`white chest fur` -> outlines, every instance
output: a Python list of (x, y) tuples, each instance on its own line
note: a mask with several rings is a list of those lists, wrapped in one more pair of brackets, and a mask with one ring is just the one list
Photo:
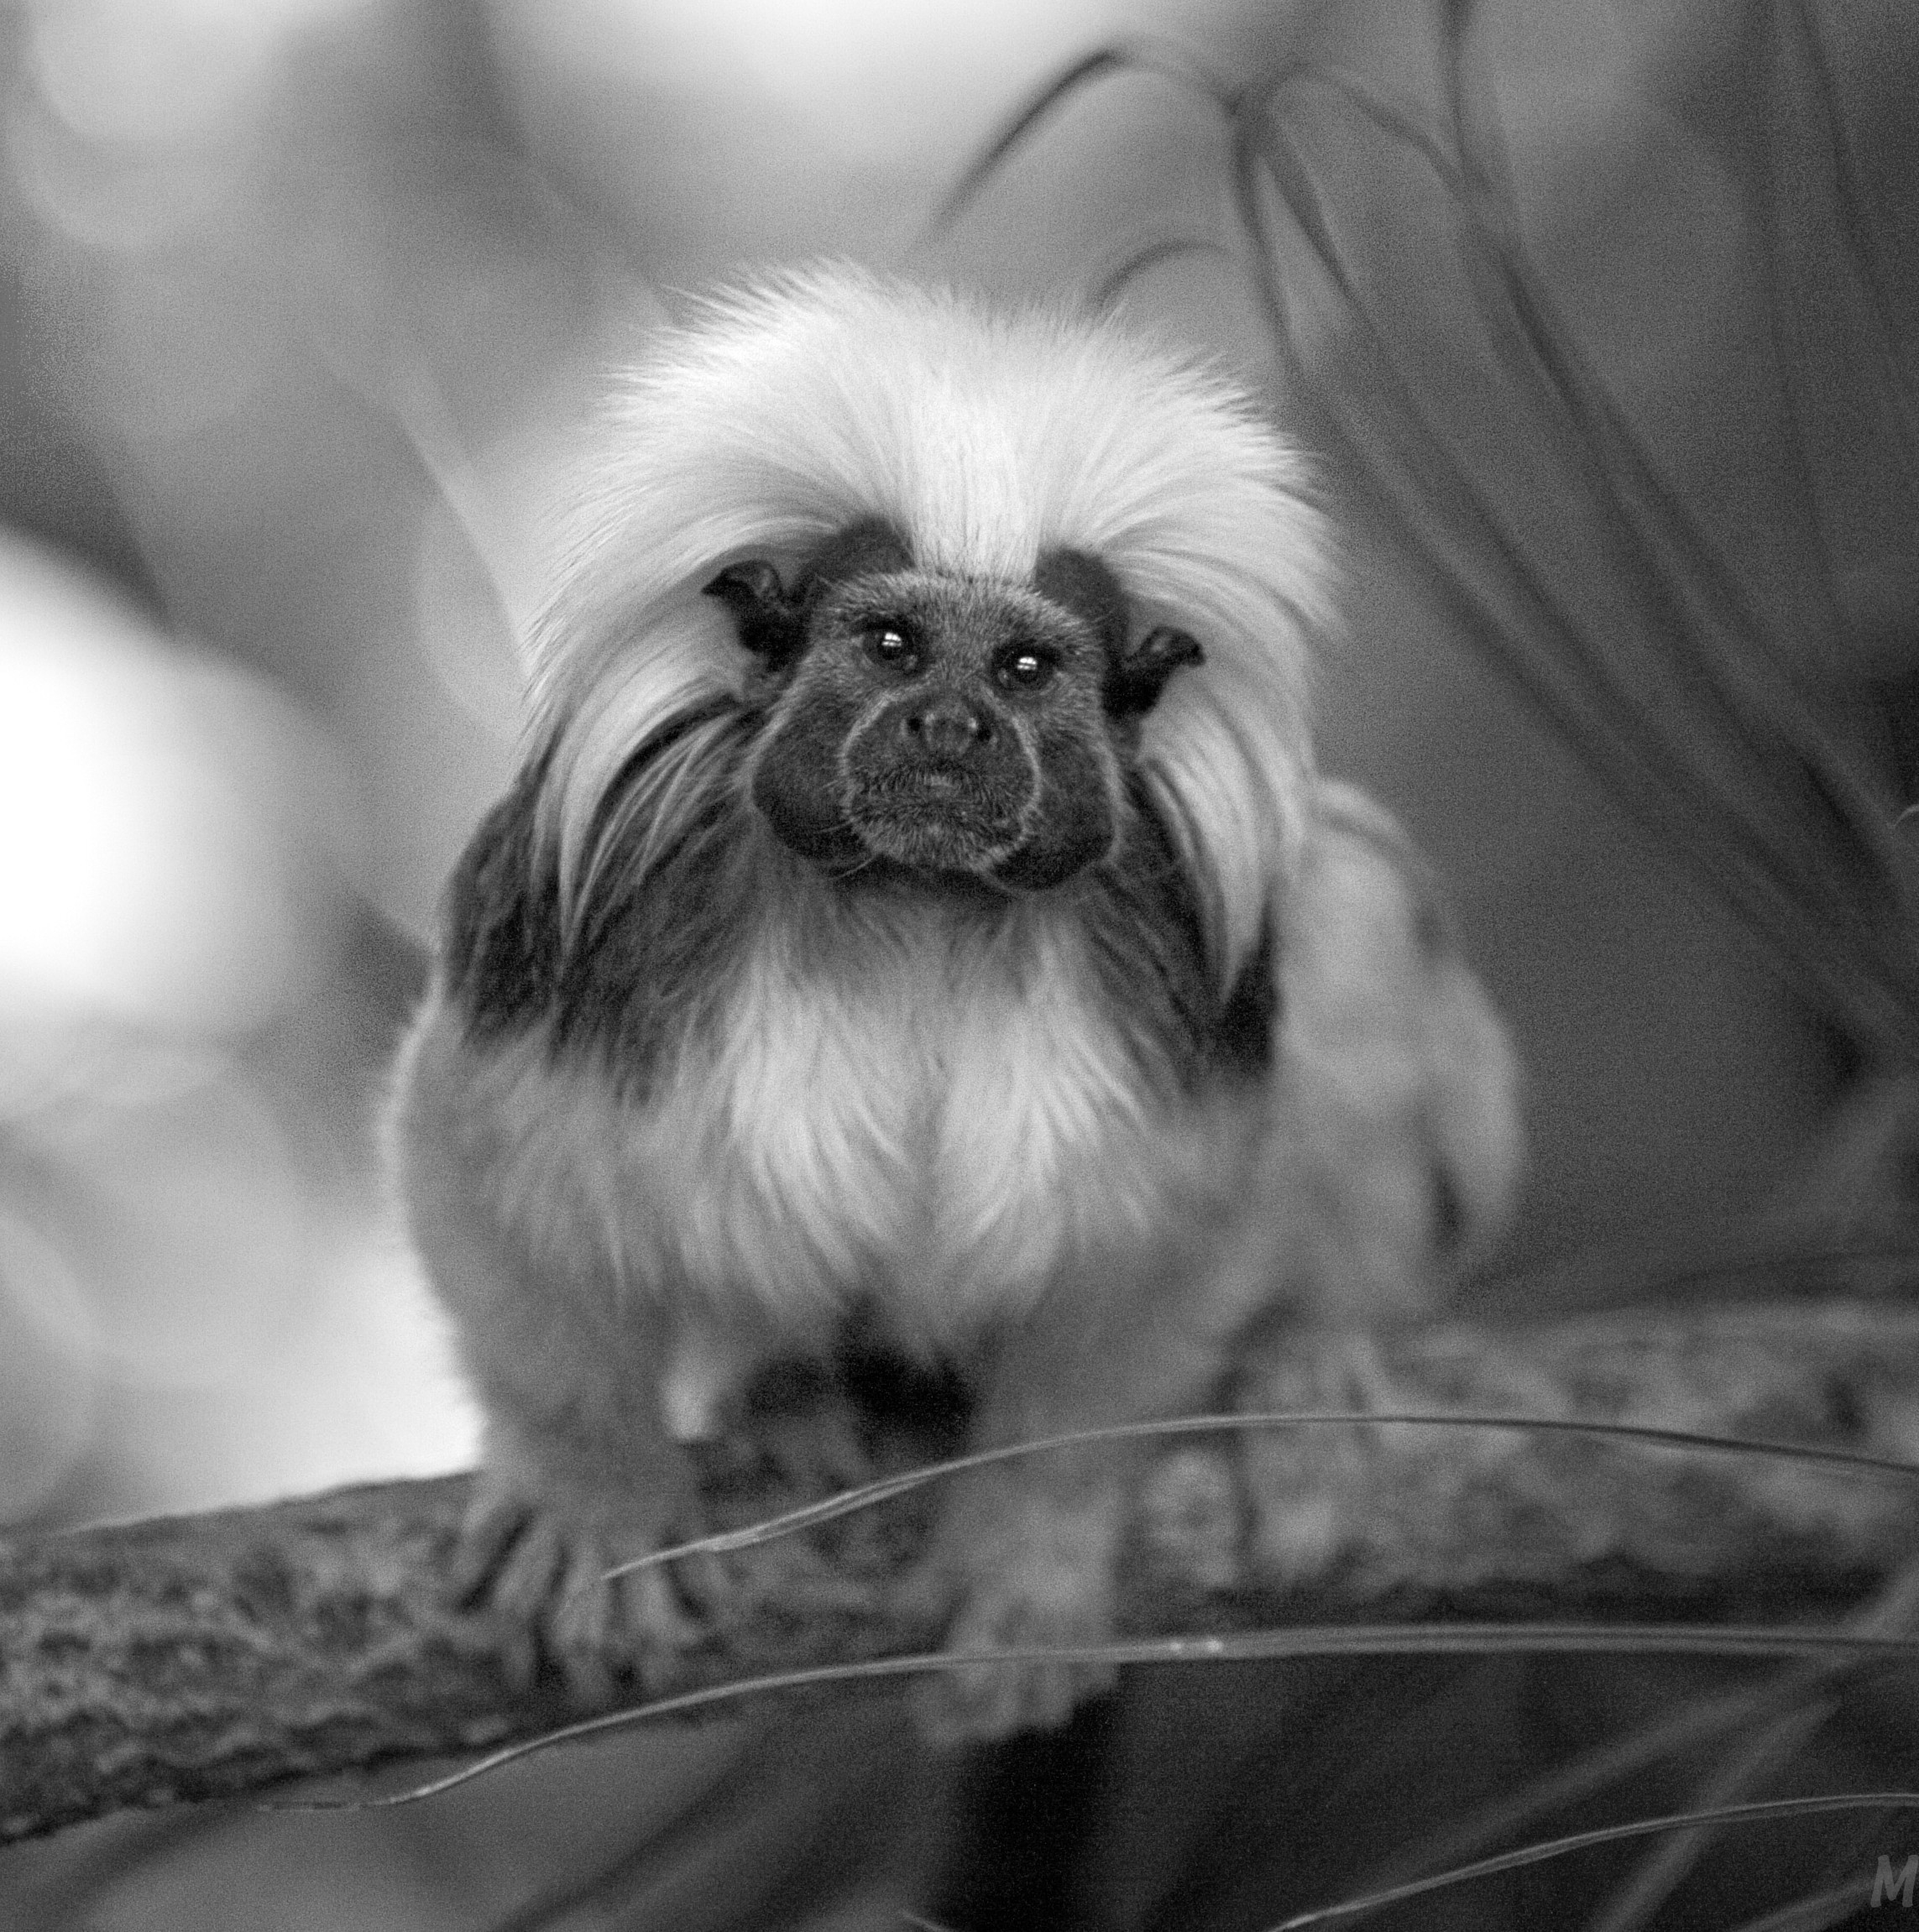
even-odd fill
[(635, 1126), (633, 1146), (643, 1165), (664, 1179), (669, 1150), (698, 1151), (697, 1170), (674, 1160), (680, 1260), (689, 1277), (718, 1291), (788, 1292), (803, 1280), (811, 1297), (835, 1300), (863, 1288), (878, 1290), (896, 1323), (936, 1340), (1036, 1292), (1062, 1260), (1110, 1226), (1116, 1195), (1142, 1211), (1140, 1176), (1153, 1103), (1124, 1043), (1088, 995), (1083, 965), (1070, 940), (1043, 926), (987, 937), (939, 930), (910, 935), (906, 944), (860, 943), (855, 972), (834, 958), (803, 959), (784, 930), (771, 932), (746, 961), (716, 1051), (689, 1052), (657, 1103)]
[(747, 1297), (781, 1321), (824, 1322), (860, 1295), (876, 1298), (905, 1340), (937, 1345), (1028, 1302), (1060, 1265), (1138, 1240), (1158, 1214), (1166, 1167), (1167, 1110), (1090, 991), (1074, 929), (1035, 922), (983, 934), (950, 928), (861, 934), (806, 958), (787, 928), (769, 929), (744, 958), (718, 1024), (687, 1044), (641, 1106), (553, 1094), (548, 1083), (600, 1084), (524, 1064), (519, 1078), (549, 1089), (544, 1099), (522, 1089), (510, 1104), (526, 1130), (503, 1185), (532, 1222), (583, 1216), (630, 1285), (691, 1291), (719, 1303)]

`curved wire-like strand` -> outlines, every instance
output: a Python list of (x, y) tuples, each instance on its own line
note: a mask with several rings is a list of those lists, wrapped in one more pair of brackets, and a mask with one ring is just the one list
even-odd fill
[(1231, 100), (1233, 90), (1177, 43), (1148, 36), (1129, 36), (1113, 41), (1080, 57), (1037, 91), (1028, 101), (1013, 112), (969, 164), (935, 211), (928, 225), (928, 237), (938, 238), (962, 214), (992, 173), (1060, 103), (1095, 81), (1132, 72), (1156, 76), (1197, 91), (1224, 107)]
[(1335, 63), (1290, 58), (1244, 91), (1244, 99), (1259, 108), (1283, 91), (1300, 86), (1320, 86), (1335, 91), (1364, 119), (1392, 139), (1418, 152), (1443, 185), (1456, 195), (1464, 194), (1458, 162), (1433, 131), (1422, 124), (1410, 107), (1394, 102), (1360, 75)]
[[(1465, 228), (1468, 276), (1484, 323), (1520, 346), (1520, 368), (1540, 383), (1571, 433), (1565, 439), (1595, 504), (1606, 517), (1662, 620), (1662, 634), (1701, 687), (1715, 722), (1746, 756), (1748, 773), (1779, 795), (1754, 828), (1761, 841), (1812, 828), (1816, 849), (1781, 845), (1773, 856), (1787, 868), (1781, 889), (1826, 901), (1822, 876), (1838, 872), (1829, 837), (1845, 841), (1844, 870), (1889, 889), (1897, 873), (1884, 804), (1860, 780), (1808, 702), (1779, 668), (1771, 649), (1749, 647), (1767, 634), (1762, 613), (1742, 590), (1720, 551), (1650, 459), (1618, 402), (1556, 307), (1521, 235), (1497, 118), (1472, 113), (1462, 25), (1444, 39), (1445, 80), (1459, 166), (1446, 180), (1471, 218)], [(1911, 1008), (1919, 995), (1901, 948), (1876, 966), (1890, 977), (1886, 996)], [(1769, 191), (1763, 230), (1769, 233), (1778, 214)], [(1775, 288), (1768, 308), (1778, 326), (1781, 300)], [(1735, 800), (1721, 797), (1722, 807), (1735, 813)]]
[[(1251, 91), (1235, 107), (1233, 191), (1254, 279), (1276, 343), (1295, 384), (1303, 376), (1260, 184), (1269, 180), (1318, 264), (1361, 329), (1396, 426), (1391, 463), (1363, 446), (1355, 424), (1340, 426), (1364, 476), (1397, 513), (1441, 598), (1528, 696), (1624, 796), (1667, 828), (1686, 827), (1692, 851), (1703, 825), (1716, 843), (1706, 875), (1773, 943), (1814, 1000), (1845, 1013), (1871, 1037), (1911, 1042), (1919, 1036), (1919, 977), (1897, 951), (1875, 942), (1866, 976), (1832, 944), (1817, 864), (1783, 853), (1766, 824), (1736, 810), (1735, 794), (1701, 770), (1696, 750), (1675, 744), (1638, 699), (1604, 671), (1605, 655), (1534, 567), (1518, 538), (1482, 498), (1420, 403), (1414, 387), (1352, 283), (1316, 188), (1284, 131), (1267, 129), (1272, 96)], [(1616, 457), (1695, 567), (1705, 571), (1724, 605), (1737, 596), (1591, 374), (1575, 364), (1536, 282), (1494, 238), (1492, 251), (1529, 327), (1520, 332), (1576, 422), (1593, 430), (1603, 449), (1572, 440), (1602, 471), (1605, 452)], [(1886, 837), (1856, 782), (1789, 698), (1790, 730), (1772, 681), (1733, 707), (1732, 738), (1751, 758), (1784, 734), (1794, 753), (1778, 770), (1806, 791), (1794, 822), (1841, 822), (1872, 877), (1892, 880)], [(1324, 79), (1385, 130), (1436, 164), (1442, 185), (1482, 221), (1460, 174), (1416, 123), (1383, 106), (1337, 71), (1293, 62), (1275, 72), (1272, 86)], [(1499, 598), (1475, 582), (1420, 517), (1429, 499), (1452, 504), (1476, 550), (1488, 559), (1519, 616), (1502, 617)], [(1752, 680), (1719, 650), (1707, 676), (1720, 699)], [(1554, 645), (1549, 655), (1516, 649), (1507, 634), (1538, 634)], [(1645, 580), (1665, 594), (1663, 577), (1649, 567)]]
[(578, 1721), (489, 1753), (458, 1770), (402, 1791), (369, 1798), (295, 1799), (259, 1804), (261, 1811), (346, 1811), (389, 1809), (434, 1797), (546, 1750), (765, 1694), (991, 1666), (1064, 1663), (1105, 1666), (1237, 1662), (1341, 1655), (1463, 1655), (1634, 1653), (1750, 1657), (1845, 1654), (1919, 1658), (1919, 1638), (1801, 1626), (1612, 1625), (1535, 1621), (1503, 1623), (1305, 1625), (1280, 1629), (1119, 1640), (1082, 1646), (1038, 1646), (910, 1653), (792, 1668), (703, 1686)]
[[(1467, 635), (1479, 641), (1537, 708), (1628, 798), (1639, 797), (1649, 786), (1680, 796), (1674, 813), (1709, 814), (1712, 799), (1696, 773), (1654, 735), (1620, 692), (1592, 676), (1593, 653), (1512, 530), (1493, 514), (1419, 401), (1413, 377), (1403, 366), (1352, 281), (1316, 185), (1284, 136), (1261, 137), (1262, 104), (1242, 112), (1235, 143), (1235, 201), (1248, 238), (1256, 288), (1296, 384), (1302, 378), (1285, 290), (1273, 265), (1278, 247), (1261, 196), (1261, 180), (1269, 179), (1319, 265), (1357, 322), (1396, 421), (1397, 482), (1388, 482), (1379, 452), (1364, 450), (1353, 423), (1337, 424), (1365, 479), (1395, 511), (1436, 592)], [(1520, 617), (1502, 617), (1498, 598), (1468, 575), (1420, 516), (1431, 499), (1452, 504), (1473, 546), (1490, 558)], [(1529, 629), (1553, 641), (1551, 654), (1519, 650), (1507, 636)], [(1746, 875), (1730, 853), (1721, 885), (1739, 887)]]
[(1791, 275), (1795, 248), (1788, 228), (1793, 209), (1781, 189), (1781, 177), (1796, 172), (1790, 156), (1782, 163), (1773, 149), (1801, 138), (1790, 76), (1782, 6), (1755, 8), (1753, 30), (1761, 46), (1757, 63), (1763, 70), (1758, 107), (1768, 128), (1767, 138), (1752, 143), (1754, 231), (1765, 291), (1765, 316), (1773, 351), (1772, 372), (1776, 424), (1786, 459), (1782, 467), (1808, 536), (1812, 582), (1822, 624), (1829, 636), (1844, 640), (1850, 620), (1838, 585), (1838, 569), (1806, 407), (1797, 375), (1807, 360), (1808, 327)]
[(1075, 1447), (1101, 1444), (1290, 1428), (1404, 1426), (1460, 1429), (1556, 1433), (1616, 1439), (1712, 1454), (1760, 1457), (1919, 1480), (1919, 1464), (1862, 1451), (1707, 1433), (1654, 1425), (1497, 1412), (1443, 1413), (1398, 1411), (1273, 1411), (1164, 1418), (1077, 1430), (975, 1452), (902, 1471), (733, 1531), (720, 1532), (634, 1559), (604, 1574), (608, 1580), (693, 1555), (735, 1553), (823, 1524), (949, 1477), (991, 1465)]
[(1226, 244), (1211, 237), (1171, 235), (1157, 238), (1127, 250), (1087, 283), (1086, 297), (1090, 306), (1101, 312), (1110, 311), (1117, 302), (1128, 284), (1138, 276), (1164, 262), (1190, 254), (1207, 253), (1218, 254), (1237, 267), (1237, 258)]
[(1495, 1856), (1384, 1891), (1292, 1916), (1273, 1927), (1270, 1932), (1294, 1932), (1373, 1911), (1445, 1888), (1550, 1861), (1577, 1851), (1638, 1837), (1702, 1827), (1770, 1822), (1786, 1819), (1868, 1809), (1919, 1809), (1919, 1792), (1894, 1790), (1827, 1794), (1786, 1799), (1758, 1801), (1640, 1820), (1580, 1831)]
[[(1838, 1680), (1894, 1660), (1825, 1656), (1800, 1664), (1763, 1684), (1692, 1699), (1679, 1712), (1583, 1752), (1575, 1761), (1533, 1781), (1521, 1791), (1482, 1808), (1476, 1815), (1436, 1833), (1388, 1862), (1367, 1884), (1367, 1890), (1380, 1890), (1468, 1857), (1479, 1846), (1515, 1832), (1535, 1819), (1586, 1800), (1654, 1762), (1713, 1739), (1786, 1716), (1801, 1706), (1810, 1694), (1825, 1694)], [(1919, 1611), (1919, 1563), (1905, 1570), (1848, 1621), (1862, 1632), (1899, 1630)]]
[[(1838, 1700), (1828, 1697), (1780, 1714), (1756, 1734), (1747, 1738), (1691, 1793), (1694, 1804), (1702, 1809), (1718, 1809), (1736, 1802), (1760, 1780), (1791, 1761), (1838, 1712)], [(1603, 1914), (1583, 1929), (1583, 1932), (1644, 1932), (1659, 1909), (1697, 1863), (1709, 1837), (1709, 1826), (1678, 1830), (1656, 1843), (1609, 1900)]]
[[(1764, 617), (1688, 507), (1653, 464), (1615, 398), (1554, 305), (1522, 238), (1497, 120), (1470, 112), (1463, 30), (1446, 37), (1446, 72), (1468, 241), (1468, 275), (1489, 329), (1505, 322), (1525, 352), (1521, 363), (1543, 382), (1572, 431), (1567, 441), (1595, 502), (1612, 524), (1663, 621), (1663, 634), (1702, 687), (1713, 719), (1773, 795), (1770, 808), (1754, 822), (1754, 843), (1783, 870), (1779, 889), (1823, 909), (1833, 898), (1824, 882), (1838, 879), (1842, 906), (1850, 901), (1866, 916), (1880, 898), (1895, 905), (1897, 869), (1883, 802), (1864, 784), (1826, 728), (1768, 650), (1750, 648), (1767, 635)], [(1919, 993), (1903, 947), (1877, 927), (1875, 970), (1885, 978), (1885, 997), (1911, 1016)], [(1736, 799), (1717, 795), (1727, 813), (1741, 817)], [(1801, 827), (1812, 832), (1812, 849), (1793, 836)], [(1776, 326), (1780, 304), (1776, 290), (1770, 305)]]
[[(1250, 88), (1237, 91), (1166, 42), (1119, 41), (1087, 55), (1039, 91), (974, 159), (933, 221), (935, 234), (970, 201), (999, 163), (1067, 97), (1094, 80), (1127, 71), (1153, 72), (1195, 89), (1226, 114), (1234, 129), (1234, 191), (1281, 355), (1295, 380), (1300, 373), (1256, 187), (1262, 160), (1318, 259), (1393, 378), (1398, 406), (1414, 430), (1423, 467), (1446, 471), (1447, 499), (1467, 508), (1481, 549), (1489, 549), (1534, 629), (1556, 642), (1558, 666), (1548, 671), (1529, 654), (1495, 640), (1493, 656), (1628, 800), (1667, 795), (1670, 807), (1641, 804), (1642, 816), (1689, 833), (1688, 851), (1705, 825), (1718, 849), (1698, 861), (1710, 880), (1774, 945), (1810, 994), (1870, 1036), (1919, 1052), (1919, 975), (1875, 906), (1896, 905), (1898, 868), (1875, 804), (1791, 689), (1723, 648), (1699, 659), (1697, 646), (1727, 624), (1756, 634), (1758, 621), (1702, 534), (1644, 457), (1618, 407), (1558, 325), (1486, 170), (1465, 143), (1460, 60), (1467, 5), (1449, 5), (1446, 17), (1460, 157), (1357, 75), (1291, 56)], [(1283, 137), (1262, 148), (1257, 128), (1279, 90), (1310, 82), (1330, 86), (1381, 131), (1420, 154), (1473, 220), (1469, 274), (1483, 294), (1479, 253), (1489, 255), (1512, 311), (1503, 318), (1482, 299), (1488, 321), (1513, 320), (1533, 368), (1570, 418), (1589, 488), (1640, 567), (1636, 575), (1722, 727), (1744, 756), (1744, 780), (1792, 790), (1787, 809), (1756, 817), (1739, 808), (1741, 786), (1703, 775), (1696, 749), (1673, 744), (1645, 702), (1606, 671), (1606, 655), (1562, 608), (1447, 453), (1348, 278), (1309, 176)], [(1430, 531), (1420, 532), (1404, 481), (1389, 491), (1446, 603), (1461, 614), (1469, 635), (1498, 640), (1505, 629), (1486, 590), (1466, 585)], [(1845, 842), (1843, 853), (1779, 843), (1779, 828), (1833, 826)], [(1835, 948), (1828, 927), (1836, 911), (1869, 943)], [(1890, 889), (1833, 892), (1821, 882), (1838, 873)], [(1692, 619), (1675, 600), (1674, 582), (1685, 593)], [(1653, 551), (1675, 572), (1670, 583)]]
[(1899, 351), (1902, 332), (1894, 318), (1903, 311), (1893, 295), (1872, 243), (1859, 164), (1838, 106), (1837, 83), (1813, 8), (1804, 0), (1786, 0), (1786, 10), (1796, 27), (1812, 81), (1812, 91), (1833, 160), (1838, 232), (1854, 273), (1867, 290), (1885, 392), (1899, 419), (1901, 433), (1890, 439), (1911, 489), (1919, 490), (1919, 393)]

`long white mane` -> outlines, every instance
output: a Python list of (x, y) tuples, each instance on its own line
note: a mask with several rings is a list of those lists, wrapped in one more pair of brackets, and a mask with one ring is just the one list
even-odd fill
[[(689, 326), (667, 332), (614, 394), (574, 518), (562, 579), (537, 635), (536, 733), (551, 756), (543, 818), (567, 894), (583, 889), (595, 817), (620, 770), (645, 739), (740, 688), (746, 663), (726, 613), (700, 590), (729, 561), (762, 556), (785, 568), (855, 519), (882, 516), (902, 531), (923, 567), (1024, 581), (1043, 551), (1064, 546), (1096, 554), (1120, 580), (1141, 629), (1170, 624), (1200, 641), (1205, 665), (1176, 675), (1143, 724), (1142, 770), (1199, 889), (1220, 971), (1230, 979), (1256, 944), (1263, 906), (1290, 871), (1303, 828), (1311, 757), (1307, 714), (1308, 638), (1329, 622), (1326, 541), (1296, 453), (1234, 386), (1119, 325), (1054, 307), (996, 311), (960, 296), (835, 267), (786, 275), (713, 304)], [(641, 777), (657, 843), (703, 803), (719, 725), (694, 725)]]

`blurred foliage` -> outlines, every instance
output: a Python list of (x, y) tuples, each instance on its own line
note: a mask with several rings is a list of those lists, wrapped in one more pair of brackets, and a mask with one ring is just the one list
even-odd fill
[[(600, 375), (689, 284), (824, 250), (949, 273), (1000, 290), (1100, 289), (1265, 386), (1315, 450), (1347, 536), (1349, 631), (1323, 670), (1325, 755), (1400, 809), (1456, 883), (1472, 949), (1514, 1018), (1532, 1075), (1535, 1178), (1493, 1296), (1613, 1293), (1645, 1269), (1841, 1246), (1905, 1261), (1919, 1149), (1911, 1095), (1911, 862), (1888, 828), (1919, 785), (1919, 36), (1905, 0), (1664, 0), (1617, 5), (1107, 0), (911, 9), (868, 0), (16, 0), (0, 19), (0, 1517), (43, 1520), (211, 1501), (463, 1459), (471, 1428), (381, 1209), (372, 1146), (383, 1062), (412, 994), (439, 879), (512, 760), (524, 620), (554, 467)], [(8, 1864), (22, 1925), (467, 1924), (619, 1857), (734, 1747), (640, 1741), (432, 1811), (318, 1826), (112, 1828)], [(763, 1748), (881, 1776), (864, 1816), (902, 1848), (945, 1784), (894, 1735), (822, 1726)], [(702, 1921), (654, 1899), (622, 1923), (736, 1923), (754, 1889), (744, 1876)], [(751, 1845), (819, 1824), (791, 1792)], [(818, 1924), (891, 1923), (881, 1908), (818, 1903)], [(935, 232), (930, 216), (980, 153), (964, 207)], [(1766, 1276), (1812, 1287), (1836, 1278), (1808, 1261)], [(1022, 99), (1046, 106), (990, 150)]]
[(938, 254), (991, 280), (1104, 288), (1269, 386), (1315, 452), (1347, 540), (1349, 638), (1323, 665), (1321, 750), (1401, 810), (1455, 883), (1474, 951), (1515, 1023), (1532, 1079), (1533, 1179), (1498, 1294), (1615, 1293), (1683, 1267), (1708, 1285), (1833, 1282), (1835, 1243), (1908, 1248), (1919, 1156), (1912, 1094), (1914, 825), (1895, 826), (1915, 786), (1915, 488), (1911, 117), (1901, 109), (1916, 55), (1901, 7), (1470, 8), (1343, 2), (1250, 17), (1238, 42), (1125, 37), (1048, 79), (984, 150)]

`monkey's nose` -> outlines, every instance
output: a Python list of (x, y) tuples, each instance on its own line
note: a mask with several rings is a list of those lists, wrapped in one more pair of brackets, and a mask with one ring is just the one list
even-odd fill
[(991, 722), (969, 700), (956, 695), (944, 695), (907, 709), (902, 717), (901, 729), (909, 743), (924, 753), (946, 760), (963, 758), (973, 749), (991, 740)]

